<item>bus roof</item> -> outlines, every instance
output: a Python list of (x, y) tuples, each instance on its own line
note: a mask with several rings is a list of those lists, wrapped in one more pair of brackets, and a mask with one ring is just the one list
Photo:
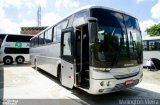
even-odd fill
[(126, 14), (135, 18), (135, 16), (130, 15), (130, 14), (120, 10), (118, 10), (111, 8), (103, 6), (98, 6), (92, 5), (88, 5), (83, 7), (79, 9), (78, 9), (73, 12), (72, 12), (64, 18), (62, 20), (72, 15), (73, 14), (78, 12), (82, 10), (96, 8), (100, 8), (109, 10), (122, 13), (125, 14)]
[[(70, 16), (80, 11), (94, 8), (98, 8), (105, 9), (117, 12), (125, 14), (130, 16), (134, 18), (137, 18), (134, 16), (130, 15), (130, 14), (120, 10), (118, 10), (111, 8), (103, 6), (102, 6), (89, 5), (85, 6), (74, 11), (75, 12), (68, 13), (70, 14), (61, 19), (62, 20), (58, 22), (51, 26), (40, 32), (36, 35), (33, 37), (33, 38), (47, 30), (59, 23)], [(31, 37), (31, 39), (32, 39), (32, 38)]]
[(1, 33), (0, 35), (11, 35), (24, 36), (33, 36), (35, 35), (25, 34), (8, 34), (4, 33), (4, 34)]
[(160, 40), (160, 36), (155, 36), (151, 37), (149, 36), (145, 36), (147, 37), (144, 37), (141, 39), (145, 41), (146, 40)]

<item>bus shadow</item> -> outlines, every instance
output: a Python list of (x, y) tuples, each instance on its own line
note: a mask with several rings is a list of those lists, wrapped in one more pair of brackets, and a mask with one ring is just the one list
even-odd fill
[[(120, 104), (118, 103), (122, 100), (132, 99), (130, 100), (135, 100), (135, 99), (144, 101), (146, 99), (160, 99), (160, 93), (157, 93), (152, 91), (137, 87), (133, 87), (131, 88), (117, 92), (107, 94), (99, 95), (93, 95), (86, 92), (77, 88), (75, 88), (71, 89), (65, 88), (69, 91), (74, 95), (78, 97), (80, 99), (73, 99), (73, 98), (68, 96), (68, 98), (81, 104), (88, 104), (95, 105), (93, 104), (98, 105), (96, 104), (104, 105), (108, 104), (111, 105), (115, 105)], [(56, 83), (60, 86), (62, 86), (59, 81), (58, 78), (57, 78), (50, 74), (42, 70), (38, 70), (41, 74), (45, 76), (52, 81)]]
[[(37, 71), (41, 74), (49, 79), (54, 82), (61, 86), (62, 86), (60, 83), (59, 79), (56, 77), (43, 70), (39, 68), (38, 69)], [(36, 70), (35, 67), (31, 67), (35, 70)]]
[(6, 68), (11, 67), (20, 67), (31, 66), (31, 64), (26, 62), (27, 63), (19, 64), (14, 63), (10, 65), (5, 65), (2, 63), (1, 62), (0, 67), (8, 67)]
[(148, 90), (142, 88), (134, 87), (132, 88), (121, 91), (107, 94), (99, 95), (92, 95), (85, 92), (81, 90), (76, 88), (73, 90), (71, 90), (74, 95), (80, 98), (80, 100), (75, 100), (78, 102), (82, 104), (84, 104), (85, 101), (85, 104), (98, 105), (96, 104), (101, 105), (107, 105), (105, 104), (112, 105), (119, 105), (122, 100), (140, 100), (141, 102), (147, 100), (151, 100), (160, 99), (160, 93), (158, 93)]

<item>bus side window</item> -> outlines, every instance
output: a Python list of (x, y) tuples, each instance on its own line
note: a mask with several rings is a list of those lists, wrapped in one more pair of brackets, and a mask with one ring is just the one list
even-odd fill
[(66, 20), (62, 22), (61, 23), (54, 27), (54, 39), (53, 37), (54, 42), (60, 42), (61, 38), (61, 30), (66, 28), (68, 23), (68, 20)]
[(39, 37), (39, 45), (43, 45), (44, 43), (44, 33), (42, 33)]
[(45, 32), (45, 43), (47, 44), (52, 42), (52, 28), (48, 30)]
[(56, 42), (57, 31), (57, 27), (54, 27), (54, 33), (53, 38), (53, 42)]
[(33, 47), (33, 40), (34, 39), (30, 40), (30, 47)]
[(56, 41), (59, 42), (60, 42), (61, 36), (61, 32), (62, 28), (61, 24), (57, 26), (57, 28), (56, 33), (57, 31), (56, 36)]
[(33, 41), (33, 45), (35, 48), (36, 41), (34, 37)]
[(29, 42), (31, 37), (32, 36), (21, 36), (13, 35), (9, 35), (6, 40), (6, 42), (19, 42), (17, 41), (24, 42)]
[(5, 37), (5, 35), (0, 35), (0, 46), (1, 48), (1, 44), (2, 44)]
[(82, 10), (84, 11), (81, 11), (75, 14), (73, 21), (73, 26), (78, 26), (84, 24), (85, 22), (86, 24), (85, 19), (88, 15), (88, 12), (86, 10)]
[(35, 47), (37, 47), (39, 42), (38, 43), (38, 38), (40, 36), (35, 37)]

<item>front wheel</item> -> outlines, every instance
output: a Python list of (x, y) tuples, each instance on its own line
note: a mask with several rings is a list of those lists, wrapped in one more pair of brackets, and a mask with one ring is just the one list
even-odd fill
[(60, 83), (62, 84), (62, 80), (61, 69), (59, 72), (59, 77), (58, 75)]
[(61, 65), (59, 65), (58, 68), (58, 78), (60, 82), (61, 83), (62, 83), (62, 79), (61, 70)]

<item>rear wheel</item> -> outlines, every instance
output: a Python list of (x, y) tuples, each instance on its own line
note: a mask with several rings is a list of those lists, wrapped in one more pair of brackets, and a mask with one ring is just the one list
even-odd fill
[(13, 58), (11, 56), (8, 56), (4, 57), (3, 61), (5, 65), (11, 65), (13, 62)]
[(60, 83), (62, 83), (62, 79), (61, 70), (59, 74), (59, 79)]
[(58, 76), (60, 83), (62, 83), (62, 79), (61, 70), (61, 65), (59, 65), (58, 68)]
[(40, 69), (37, 65), (37, 60), (35, 58), (34, 63), (35, 70), (39, 71)]
[(34, 59), (33, 66), (35, 69), (36, 67), (36, 59)]
[(20, 56), (16, 57), (16, 60), (17, 64), (23, 64), (24, 62), (24, 57)]

